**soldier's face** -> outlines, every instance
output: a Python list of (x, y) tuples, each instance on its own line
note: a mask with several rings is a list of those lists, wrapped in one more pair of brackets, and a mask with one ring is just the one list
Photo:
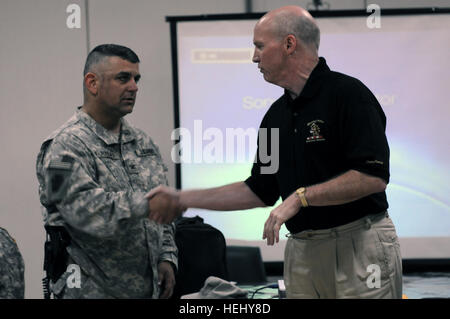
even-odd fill
[(98, 93), (98, 101), (100, 105), (105, 108), (105, 111), (121, 117), (132, 112), (136, 99), (138, 88), (137, 84), (140, 78), (138, 63), (132, 63), (119, 57), (109, 57), (104, 65), (101, 76)]

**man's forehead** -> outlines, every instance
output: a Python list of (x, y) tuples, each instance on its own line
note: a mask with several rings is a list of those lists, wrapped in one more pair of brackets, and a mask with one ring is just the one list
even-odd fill
[(259, 38), (262, 36), (262, 32), (261, 27), (259, 23), (257, 23), (254, 28), (253, 31), (253, 37), (254, 39)]
[(113, 57), (108, 57), (105, 64), (105, 72), (110, 73), (119, 73), (123, 72), (134, 73), (138, 73), (139, 71), (139, 63), (133, 63), (131, 62), (116, 56), (111, 56)]
[(262, 18), (255, 26), (253, 32), (253, 37), (255, 41), (258, 40), (263, 40), (263, 38), (267, 38), (273, 35), (273, 30), (272, 26), (269, 21), (266, 20), (262, 20), (265, 18)]

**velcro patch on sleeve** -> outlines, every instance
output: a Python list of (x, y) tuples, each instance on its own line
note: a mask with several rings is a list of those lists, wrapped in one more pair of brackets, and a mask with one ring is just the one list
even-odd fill
[(72, 157), (65, 155), (59, 160), (54, 160), (49, 163), (48, 170), (47, 194), (50, 201), (61, 201), (64, 197), (66, 193), (69, 186), (69, 181), (72, 171), (74, 163), (74, 159)]

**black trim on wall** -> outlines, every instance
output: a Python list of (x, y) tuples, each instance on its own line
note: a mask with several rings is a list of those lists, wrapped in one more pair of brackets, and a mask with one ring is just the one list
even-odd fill
[[(180, 124), (179, 113), (179, 99), (178, 62), (177, 37), (177, 26), (176, 22), (170, 22), (171, 46), (172, 70), (173, 97), (174, 109), (174, 128), (179, 128)], [(181, 188), (181, 163), (175, 163), (175, 175), (176, 179), (175, 181), (177, 190)], [(175, 139), (174, 144), (178, 143)]]
[[(231, 20), (241, 20), (258, 19), (263, 16), (266, 12), (262, 12), (258, 13), (247, 13), (225, 14), (208, 14), (185, 16), (166, 16), (166, 22), (172, 22), (197, 21)], [(439, 14), (450, 13), (450, 7), (431, 7), (429, 8), (411, 8), (405, 9), (399, 8), (385, 9), (381, 8), (381, 15), (389, 16), (398, 15), (432, 14)], [(364, 16), (368, 16), (373, 13), (360, 9), (355, 10), (312, 10), (308, 12), (314, 17), (343, 17)]]

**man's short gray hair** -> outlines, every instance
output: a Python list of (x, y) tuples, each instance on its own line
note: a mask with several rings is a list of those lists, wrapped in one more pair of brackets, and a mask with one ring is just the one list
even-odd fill
[(274, 21), (275, 23), (276, 33), (279, 38), (283, 38), (290, 34), (294, 35), (294, 36), (302, 41), (308, 45), (312, 44), (318, 51), (320, 42), (320, 31), (314, 20), (306, 16), (298, 16), (288, 12), (284, 13), (280, 13)]

